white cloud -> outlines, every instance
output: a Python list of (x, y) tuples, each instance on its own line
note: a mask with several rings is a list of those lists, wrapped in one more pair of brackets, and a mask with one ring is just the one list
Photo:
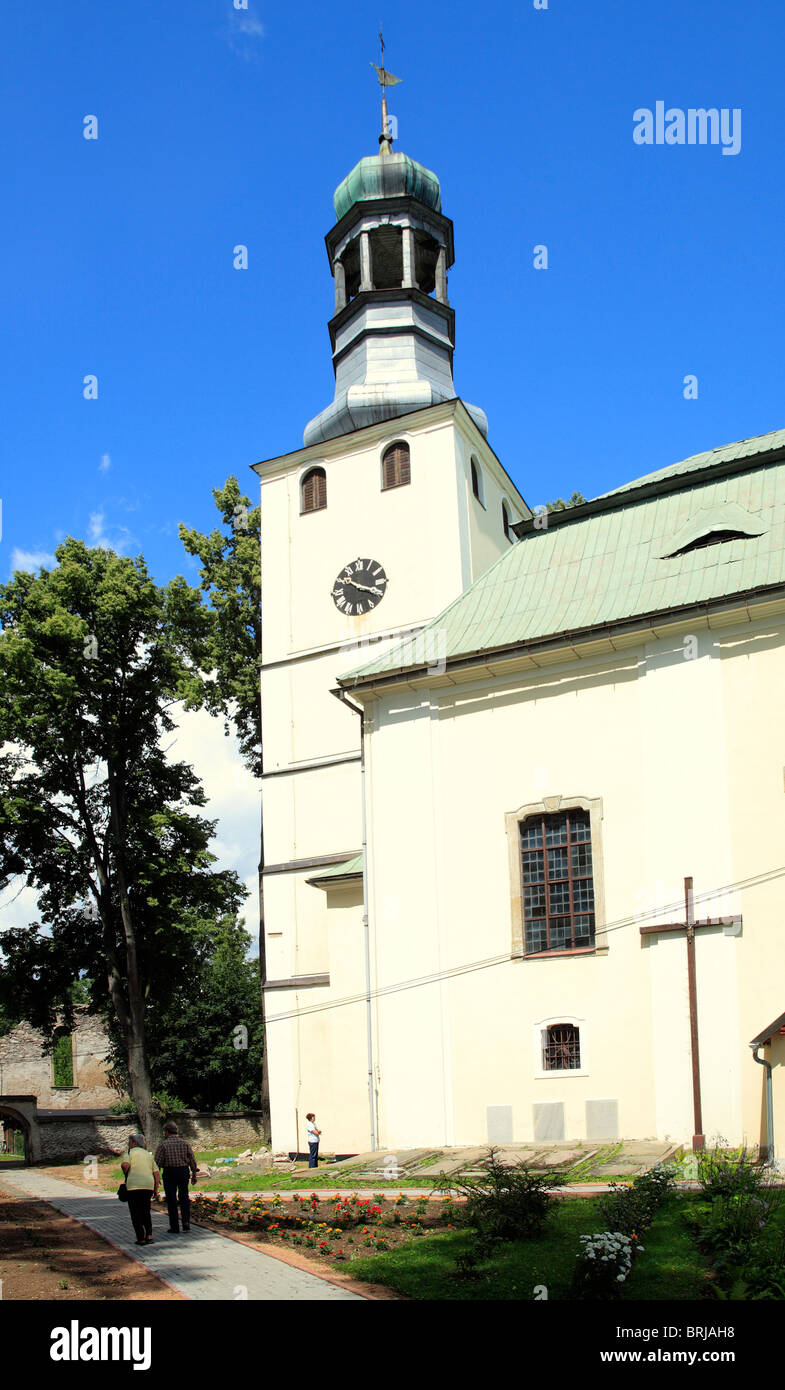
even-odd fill
[(206, 818), (217, 821), (215, 838), (210, 845), (211, 852), (217, 856), (215, 869), (233, 869), (250, 892), (240, 911), (254, 942), (254, 954), (257, 949), (259, 926), (257, 865), (259, 856), (260, 798), (259, 785), (242, 762), (234, 735), (224, 736), (222, 719), (215, 718), (204, 711), (182, 712), (176, 716), (178, 730), (170, 737), (168, 757), (173, 761), (183, 761), (193, 766), (203, 785), (208, 801), (200, 813)]
[(105, 512), (99, 509), (90, 514), (88, 530), (89, 536), (88, 544), (98, 548), (112, 549), (119, 554), (123, 554), (138, 543), (128, 528), (120, 525), (112, 525), (107, 529)]
[(100, 511), (91, 513), (89, 521), (89, 531), (90, 539), (94, 545), (99, 546), (106, 543), (103, 527), (104, 529), (105, 514)]
[(11, 573), (18, 570), (33, 573), (40, 567), (51, 568), (57, 564), (55, 556), (49, 552), (41, 551), (25, 551), (15, 547), (11, 552), (10, 567)]
[[(232, 869), (250, 893), (239, 909), (252, 940), (252, 954), (257, 955), (259, 934), (258, 867), (260, 836), (260, 787), (242, 762), (234, 735), (224, 736), (223, 721), (203, 711), (186, 712), (181, 709), (172, 711), (177, 727), (165, 740), (169, 761), (191, 764), (200, 779), (208, 800), (204, 808), (194, 808), (205, 819), (216, 821), (216, 833), (208, 848), (215, 856), (214, 870)], [(15, 880), (0, 895), (0, 934), (8, 927), (29, 925), (38, 915), (36, 892), (24, 886), (19, 893), (20, 880)]]
[(108, 471), (111, 466), (111, 458), (108, 453), (104, 453), (101, 457), (99, 465), (99, 472), (104, 473), (108, 472)]
[(259, 45), (265, 34), (264, 25), (250, 9), (242, 9), (232, 8), (226, 34), (228, 45), (236, 54), (248, 60), (257, 57)]

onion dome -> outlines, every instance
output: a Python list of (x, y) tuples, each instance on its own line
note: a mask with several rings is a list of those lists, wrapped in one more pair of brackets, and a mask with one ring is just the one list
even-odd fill
[(361, 159), (336, 189), (334, 196), (335, 220), (340, 221), (355, 204), (369, 200), (399, 196), (412, 196), (438, 213), (441, 209), (440, 185), (437, 175), (403, 153), (385, 152)]

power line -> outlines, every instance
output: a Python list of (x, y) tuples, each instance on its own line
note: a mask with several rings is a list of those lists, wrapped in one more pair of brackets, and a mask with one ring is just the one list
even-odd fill
[[(510, 963), (512, 958), (507, 954), (479, 960), (377, 988), (371, 991), (371, 998), (378, 998), (440, 982), (444, 980)], [(364, 991), (355, 995), (305, 1006), (279, 1014), (266, 1016), (265, 1024), (283, 1021), (364, 1002), (368, 996)], [(759, 885), (785, 876), (785, 866), (695, 895), (693, 900), (697, 903), (709, 901), (728, 893)], [(680, 899), (675, 902), (654, 908), (647, 912), (636, 913), (601, 927), (599, 932), (602, 936), (684, 908), (684, 901)]]

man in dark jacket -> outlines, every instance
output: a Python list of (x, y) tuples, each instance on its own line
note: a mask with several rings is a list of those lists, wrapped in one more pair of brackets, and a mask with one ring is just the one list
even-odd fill
[(179, 1233), (178, 1202), (183, 1231), (190, 1232), (189, 1174), (192, 1183), (196, 1183), (198, 1170), (192, 1148), (179, 1134), (177, 1125), (170, 1120), (164, 1126), (164, 1138), (156, 1150), (155, 1162), (162, 1173), (169, 1218), (169, 1233)]

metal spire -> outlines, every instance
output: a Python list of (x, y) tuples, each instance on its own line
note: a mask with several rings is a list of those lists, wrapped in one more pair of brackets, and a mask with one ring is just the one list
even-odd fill
[(381, 22), (379, 32), (381, 65), (371, 64), (376, 70), (378, 79), (382, 89), (381, 102), (382, 126), (382, 132), (379, 138), (381, 149), (380, 153), (384, 155), (392, 152), (392, 138), (389, 132), (389, 122), (386, 98), (386, 88), (402, 81), (384, 68), (384, 52), (385, 46)]

